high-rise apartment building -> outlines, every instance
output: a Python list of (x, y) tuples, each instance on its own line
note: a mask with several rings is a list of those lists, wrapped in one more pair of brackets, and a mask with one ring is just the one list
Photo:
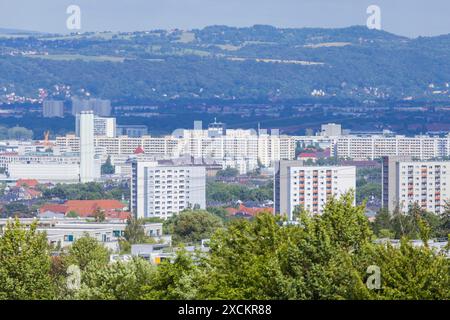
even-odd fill
[(383, 193), (383, 206), (393, 212), (397, 207), (402, 212), (407, 213), (410, 207), (415, 204), (419, 205), (422, 209), (438, 214), (442, 213), (444, 210), (445, 201), (450, 199), (450, 161), (414, 161), (393, 157), (385, 157), (383, 160)]
[(351, 166), (346, 167), (342, 166), (304, 166), (302, 161), (280, 161), (276, 166), (274, 181), (274, 193), (275, 205), (274, 209), (276, 214), (280, 214), (287, 215), (289, 220), (293, 220), (293, 213), (298, 208), (302, 208), (314, 214), (322, 214), (327, 201), (331, 197), (338, 197), (352, 190), (355, 191), (356, 187), (356, 168)]
[(166, 219), (183, 210), (190, 207), (198, 207), (202, 209), (206, 208), (205, 191), (205, 180), (206, 174), (205, 167), (199, 166), (170, 166), (160, 165), (156, 162), (135, 161), (132, 165), (131, 196), (131, 210), (137, 218), (157, 217)]
[(43, 117), (46, 118), (52, 118), (56, 117), (63, 118), (64, 116), (64, 105), (63, 101), (49, 100), (47, 100), (43, 102)]
[[(94, 115), (94, 136), (98, 136), (111, 138), (115, 138), (116, 136), (116, 118), (110, 117), (101, 117)], [(76, 134), (79, 138), (80, 134), (80, 114), (76, 114)]]
[(94, 115), (92, 111), (82, 111), (80, 115), (80, 182), (84, 183), (89, 182), (95, 181), (100, 175), (98, 168), (98, 160), (95, 156), (94, 137)]

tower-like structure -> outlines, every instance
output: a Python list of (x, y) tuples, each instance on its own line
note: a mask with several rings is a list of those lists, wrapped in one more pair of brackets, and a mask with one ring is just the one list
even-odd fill
[(95, 169), (95, 159), (94, 136), (94, 115), (93, 111), (82, 111), (80, 115), (80, 182), (85, 183), (94, 181), (96, 176)]

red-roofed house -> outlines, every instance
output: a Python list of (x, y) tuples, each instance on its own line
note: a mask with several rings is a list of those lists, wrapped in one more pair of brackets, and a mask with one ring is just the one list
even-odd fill
[(303, 152), (298, 155), (298, 160), (302, 160), (305, 161), (309, 160), (316, 161), (319, 159), (324, 158), (328, 158), (332, 155), (331, 154), (330, 148), (328, 148), (323, 151), (319, 151), (313, 150), (308, 149), (307, 152)]
[(238, 209), (234, 208), (226, 208), (227, 213), (228, 212), (229, 216), (252, 217), (253, 217), (257, 215), (257, 214), (266, 213), (272, 214), (273, 212), (273, 208), (267, 208), (269, 207), (261, 208), (249, 208), (245, 206), (242, 204), (240, 204)]
[(303, 161), (309, 160), (313, 160), (313, 161), (317, 160), (317, 156), (316, 153), (309, 153), (303, 152), (305, 153), (300, 153), (298, 157), (299, 160), (305, 160)]
[(92, 217), (98, 209), (104, 212), (106, 218), (115, 219), (121, 219), (125, 220), (129, 217), (130, 213), (125, 210), (127, 206), (119, 201), (115, 200), (70, 200), (61, 205), (55, 204), (48, 204), (44, 205), (39, 209), (39, 213), (42, 214), (49, 213), (62, 214), (66, 215), (70, 212), (74, 212), (80, 217)]
[(125, 210), (126, 206), (119, 201), (115, 200), (69, 200), (64, 204), (68, 206), (69, 212), (72, 211), (76, 212), (80, 217), (86, 217), (93, 216), (96, 210), (99, 209), (105, 212), (105, 216), (108, 216), (116, 212), (120, 212)]
[(39, 208), (39, 214), (52, 213), (57, 214), (61, 214), (66, 215), (68, 207), (66, 205), (62, 204), (63, 205), (57, 204), (46, 204)]
[(34, 179), (18, 179), (16, 183), (16, 187), (22, 187), (35, 188), (39, 184), (38, 180)]

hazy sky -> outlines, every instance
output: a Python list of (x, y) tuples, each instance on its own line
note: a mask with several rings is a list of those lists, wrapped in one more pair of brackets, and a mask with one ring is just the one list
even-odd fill
[(381, 7), (383, 29), (397, 34), (409, 36), (446, 34), (450, 33), (450, 0), (445, 0), (0, 0), (0, 27), (62, 33), (69, 32), (66, 28), (66, 8), (73, 3), (81, 8), (82, 31), (127, 31), (146, 30), (159, 28), (164, 29), (179, 28), (183, 29), (200, 28), (209, 25), (250, 26), (256, 24), (268, 24), (280, 27), (343, 27), (353, 25), (365, 25), (367, 18), (366, 10), (369, 5), (375, 4)]

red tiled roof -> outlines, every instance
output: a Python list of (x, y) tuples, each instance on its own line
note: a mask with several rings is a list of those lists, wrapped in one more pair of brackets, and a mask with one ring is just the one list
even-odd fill
[(105, 211), (105, 215), (107, 216), (112, 213), (116, 211), (123, 211), (126, 206), (119, 201), (115, 200), (69, 200), (64, 204), (68, 207), (69, 211), (75, 211), (79, 216), (84, 217), (92, 216), (98, 208), (99, 209)]
[(314, 158), (318, 156), (314, 153), (300, 153), (299, 157), (302, 158)]
[(241, 203), (238, 209), (234, 208), (227, 208), (226, 210), (229, 214), (230, 215), (240, 215), (255, 216), (258, 214), (265, 213), (269, 213), (271, 214), (273, 209), (271, 208), (249, 208), (247, 207), (242, 204)]
[(38, 180), (34, 179), (19, 179), (16, 183), (16, 185), (17, 187), (26, 186), (33, 188), (37, 186), (39, 184)]
[(52, 204), (44, 204), (39, 210), (40, 213), (44, 213), (48, 211), (51, 212), (58, 213), (62, 213), (66, 214), (68, 212), (68, 208), (66, 205)]
[(70, 200), (62, 205), (52, 204), (47, 204), (41, 207), (38, 212), (43, 213), (48, 211), (67, 214), (72, 211), (76, 213), (81, 217), (88, 217), (93, 216), (96, 210), (99, 209), (105, 212), (105, 216), (108, 218), (128, 219), (129, 213), (123, 211), (127, 206), (119, 201), (115, 200)]
[(131, 217), (131, 213), (129, 212), (125, 212), (121, 211), (119, 212), (110, 212), (106, 214), (106, 217), (110, 219), (114, 219), (127, 220)]

